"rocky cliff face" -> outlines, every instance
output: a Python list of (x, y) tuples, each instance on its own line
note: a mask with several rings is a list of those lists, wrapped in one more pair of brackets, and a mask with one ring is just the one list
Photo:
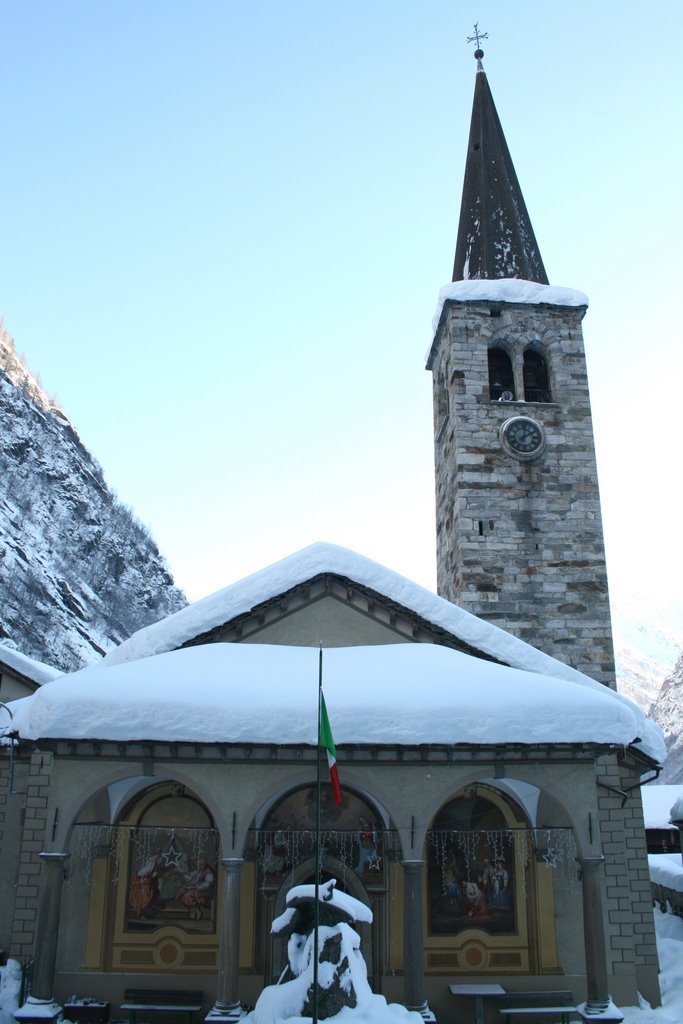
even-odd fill
[(72, 670), (98, 659), (105, 649), (121, 641), (136, 630), (186, 605), (149, 533), (107, 488), (102, 470), (84, 446), (66, 415), (47, 395), (19, 359), (11, 338), (0, 322), (0, 641), (63, 670)]

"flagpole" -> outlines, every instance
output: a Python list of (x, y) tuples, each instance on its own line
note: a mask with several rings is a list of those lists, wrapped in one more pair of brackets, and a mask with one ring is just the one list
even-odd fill
[(316, 847), (315, 870), (314, 905), (313, 991), (312, 1006), (312, 1024), (317, 1024), (318, 1018), (318, 967), (319, 945), (319, 899), (320, 877), (321, 799), (321, 778), (320, 759), (322, 680), (323, 650), (320, 644), (319, 653), (317, 730), (316, 761), (317, 765), (316, 784)]

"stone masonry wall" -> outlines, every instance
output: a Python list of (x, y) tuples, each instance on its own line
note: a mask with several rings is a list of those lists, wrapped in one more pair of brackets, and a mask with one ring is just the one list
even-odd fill
[[(606, 684), (614, 686), (614, 663), (600, 504), (587, 377), (581, 327), (583, 308), (498, 303), (449, 301), (445, 306), (429, 365), (433, 372), (434, 390), (438, 590), (439, 594)], [(489, 393), (488, 348), (503, 347), (515, 365), (517, 382), (521, 385), (522, 353), (529, 345), (544, 355), (549, 369), (552, 403), (493, 401)], [(521, 461), (507, 452), (500, 441), (500, 426), (513, 415), (526, 415), (542, 423), (547, 439), (546, 451), (533, 461)]]
[(41, 869), (40, 853), (46, 849), (46, 843), (49, 837), (47, 830), (48, 797), (53, 767), (53, 754), (44, 752), (35, 752), (31, 758), (27, 779), (24, 820), (16, 888), (15, 909), (10, 942), (10, 949), (12, 957), (23, 958), (33, 956), (35, 945), (38, 908), (39, 884)]
[[(13, 883), (14, 875), (12, 854), (14, 850), (12, 831), (12, 823), (10, 819), (12, 809), (9, 803), (9, 758), (4, 757), (0, 763), (0, 905), (4, 911), (0, 915), (0, 949), (7, 950), (9, 945), (13, 907), (14, 888)], [(6, 755), (6, 750), (1, 753)]]
[[(606, 934), (608, 969), (616, 975), (630, 975), (635, 969), (639, 989), (651, 1002), (658, 1003), (658, 992), (652, 992), (652, 986), (656, 984), (658, 965), (641, 795), (639, 788), (631, 789), (625, 802), (620, 794), (601, 787), (598, 800), (600, 809), (602, 845), (605, 858)], [(638, 771), (618, 763), (615, 757), (604, 757), (598, 760), (598, 777), (600, 781), (624, 792), (639, 781)]]

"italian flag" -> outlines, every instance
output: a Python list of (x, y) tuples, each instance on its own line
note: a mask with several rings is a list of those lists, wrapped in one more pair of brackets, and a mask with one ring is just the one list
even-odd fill
[(326, 708), (324, 697), (321, 691), (321, 715), (319, 741), (319, 746), (325, 749), (327, 757), (330, 780), (332, 787), (335, 805), (339, 806), (341, 803), (341, 791), (338, 770), (336, 760), (336, 752)]

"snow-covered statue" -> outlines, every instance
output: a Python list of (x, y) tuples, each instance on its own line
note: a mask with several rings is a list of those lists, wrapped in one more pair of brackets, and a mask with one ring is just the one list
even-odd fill
[[(372, 923), (372, 912), (364, 904), (347, 894), (336, 890), (336, 879), (331, 879), (318, 887), (318, 949), (317, 1018), (329, 1020), (340, 1014), (340, 1021), (350, 1020), (357, 1010), (365, 1019), (370, 1013), (374, 1024), (399, 1024), (423, 1024), (421, 1016), (397, 1004), (387, 1004), (383, 996), (373, 994), (368, 983), (366, 965), (360, 950), (360, 937), (352, 926), (355, 921)], [(315, 885), (308, 884), (295, 887), (287, 894), (285, 912), (273, 921), (271, 932), (288, 938), (288, 964), (276, 985), (266, 986), (245, 1022), (252, 1024), (271, 1024), (292, 1018), (311, 1017), (313, 1009), (315, 906)]]

